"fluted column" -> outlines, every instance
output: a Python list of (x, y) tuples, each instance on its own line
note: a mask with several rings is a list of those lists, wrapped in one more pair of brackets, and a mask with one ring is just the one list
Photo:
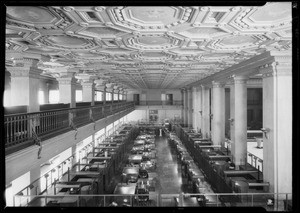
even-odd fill
[(236, 164), (236, 168), (237, 170), (239, 165), (244, 165), (246, 161), (247, 155), (247, 81), (248, 77), (242, 76), (235, 76), (231, 85), (230, 90), (230, 116), (231, 138), (232, 143), (231, 148), (231, 152), (233, 156), (234, 163)]
[(204, 138), (208, 138), (210, 134), (210, 121), (211, 123), (210, 114), (210, 108), (209, 110), (210, 104), (209, 105), (210, 99), (210, 88), (205, 86), (201, 85), (202, 93), (202, 107), (200, 111), (201, 118), (202, 124), (201, 123), (202, 129), (202, 133), (204, 137)]
[[(292, 111), (292, 62), (291, 55), (283, 52), (283, 56), (274, 56), (275, 61), (260, 68), (260, 73), (263, 74), (263, 127), (265, 130), (263, 141), (263, 167), (264, 181), (271, 183), (270, 192), (279, 193), (292, 193)], [(282, 195), (278, 196), (282, 198)], [(282, 54), (281, 52), (277, 54)]]
[(213, 82), (212, 95), (212, 100), (213, 104), (212, 109), (212, 141), (214, 145), (221, 145), (222, 141), (223, 143), (225, 139), (225, 93), (224, 84), (223, 84), (219, 82)]

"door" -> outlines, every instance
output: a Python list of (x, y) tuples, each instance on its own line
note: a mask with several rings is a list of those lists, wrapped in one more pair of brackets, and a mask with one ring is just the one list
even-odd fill
[(139, 105), (140, 99), (140, 95), (138, 94), (133, 94), (133, 100), (135, 104), (135, 105)]
[(166, 104), (169, 105), (173, 105), (173, 94), (166, 94)]

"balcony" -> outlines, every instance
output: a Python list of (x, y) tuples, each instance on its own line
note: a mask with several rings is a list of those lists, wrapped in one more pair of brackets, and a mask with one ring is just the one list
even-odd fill
[(39, 140), (45, 140), (72, 130), (76, 130), (77, 128), (88, 124), (122, 111), (134, 109), (134, 102), (119, 102), (111, 104), (90, 106), (85, 106), (73, 108), (68, 108), (52, 110), (48, 110), (32, 113), (22, 113), (6, 115), (4, 117), (4, 130), (5, 154), (7, 155), (35, 144)]
[(135, 105), (140, 106), (162, 106), (160, 107), (169, 106), (183, 106), (183, 101), (134, 101)]

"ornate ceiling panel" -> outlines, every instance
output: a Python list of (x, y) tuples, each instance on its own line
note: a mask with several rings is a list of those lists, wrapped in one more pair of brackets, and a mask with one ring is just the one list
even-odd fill
[(11, 50), (19, 52), (24, 56), (28, 54), (41, 54), (49, 57), (48, 62), (40, 61), (39, 66), (43, 71), (43, 75), (59, 76), (60, 72), (76, 68), (76, 78), (83, 80), (87, 78), (96, 79), (103, 78), (125, 88), (137, 89), (158, 88), (178, 88), (199, 80), (262, 53), (272, 50), (281, 51), (291, 49), (292, 44), (291, 3), (275, 2), (263, 6), (231, 7), (214, 6), (201, 7), (197, 6), (181, 7), (166, 6), (162, 7), (152, 6), (135, 7), (113, 6), (109, 7), (99, 6), (50, 6), (46, 7), (38, 6), (8, 6), (6, 17), (6, 50)]

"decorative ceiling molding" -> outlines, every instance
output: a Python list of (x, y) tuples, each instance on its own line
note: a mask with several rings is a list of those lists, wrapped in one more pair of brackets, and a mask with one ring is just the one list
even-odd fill
[[(209, 6), (205, 7), (193, 6), (186, 7), (176, 6), (144, 6), (140, 7), (128, 6), (51, 6), (47, 7), (39, 6), (7, 6), (6, 22), (6, 41), (5, 46), (9, 56), (11, 51), (24, 54), (45, 56), (51, 59), (52, 64), (45, 59), (40, 61), (38, 67), (42, 69), (42, 76), (59, 77), (60, 73), (72, 68), (78, 69), (78, 78), (82, 74), (100, 78), (104, 77), (118, 84), (122, 84), (122, 88), (129, 89), (164, 88), (168, 89), (179, 88), (199, 82), (209, 82), (213, 76), (225, 77), (232, 71), (245, 72), (234, 67), (243, 67), (243, 63), (265, 55), (269, 52), (283, 52), (290, 51), (292, 47), (292, 28), (291, 3), (285, 2), (272, 2), (260, 7), (256, 6), (233, 7), (227, 6)], [(17, 53), (14, 57), (6, 57), (6, 66), (15, 66), (20, 63)]]

